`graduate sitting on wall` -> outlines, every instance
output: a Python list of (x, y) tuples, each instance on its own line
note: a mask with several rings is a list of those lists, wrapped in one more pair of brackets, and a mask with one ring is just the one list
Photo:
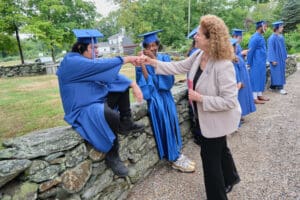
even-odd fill
[(131, 115), (129, 96), (129, 88), (131, 87), (134, 95), (138, 101), (142, 101), (143, 97), (140, 89), (137, 84), (119, 73), (122, 65), (128, 63), (136, 65), (139, 58), (135, 56), (96, 59), (98, 55), (97, 44), (97, 38), (104, 36), (97, 29), (75, 29), (73, 31), (77, 38), (77, 42), (73, 46), (71, 52), (67, 53), (60, 65), (57, 73), (61, 98), (65, 114), (64, 119), (68, 123), (88, 142), (98, 151), (106, 153), (106, 163), (117, 176), (124, 177), (128, 175), (128, 168), (124, 165), (119, 156), (119, 145), (117, 133), (125, 135), (142, 130), (144, 126), (133, 121)]
[[(181, 171), (182, 172), (195, 172), (195, 163), (181, 153), (182, 145), (182, 141), (175, 102), (171, 93), (171, 89), (174, 83), (174, 75), (156, 75), (154, 68), (150, 65), (143, 65), (140, 67), (136, 67), (136, 79), (138, 84), (141, 88), (145, 100), (147, 100), (148, 106), (148, 111), (160, 159), (165, 158), (172, 163), (172, 167)], [(157, 53), (160, 45), (160, 42), (156, 34), (162, 30), (158, 30), (140, 35), (142, 37), (144, 37), (143, 44), (144, 51), (142, 53), (152, 58), (165, 62), (171, 62), (169, 55)]]

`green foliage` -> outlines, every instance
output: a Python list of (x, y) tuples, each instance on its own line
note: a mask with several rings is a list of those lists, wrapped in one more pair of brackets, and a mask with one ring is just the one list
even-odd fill
[(6, 34), (1, 34), (0, 32), (0, 50), (1, 54), (0, 57), (5, 57), (9, 55), (16, 55), (18, 52), (16, 39), (11, 36)]
[(120, 14), (119, 23), (123, 25), (128, 31), (133, 33), (133, 35), (137, 42), (142, 40), (136, 36), (139, 34), (159, 29), (163, 29), (165, 31), (159, 37), (164, 45), (173, 46), (177, 46), (181, 44), (185, 37), (186, 33), (186, 26), (184, 6), (185, 1), (179, 0), (165, 0), (167, 1), (155, 0), (149, 1), (145, 0), (141, 0), (130, 3), (126, 2), (125, 1), (121, 3), (121, 9)]
[(34, 34), (34, 39), (43, 41), (44, 45), (51, 53), (53, 58), (55, 59), (55, 48), (62, 48), (65, 43), (71, 44), (75, 39), (71, 30), (75, 28), (91, 28), (94, 24), (94, 17), (97, 17), (94, 4), (80, 0), (73, 1), (65, 0), (29, 0), (28, 4), (30, 8), (28, 14), (31, 18), (30, 23), (26, 26), (24, 30)]
[(292, 31), (296, 29), (297, 24), (300, 24), (300, 1), (298, 0), (288, 0), (284, 5), (284, 7), (282, 11), (282, 20), (283, 20), (285, 25), (285, 29), (287, 32)]
[(293, 31), (287, 32), (289, 33), (284, 34), (285, 38), (286, 45), (288, 50), (289, 54), (299, 53), (300, 51), (300, 24), (298, 24), (297, 27), (297, 29)]
[(104, 36), (103, 40), (106, 41), (107, 41), (107, 38), (119, 32), (121, 27), (120, 23), (119, 25), (118, 22), (119, 12), (117, 11), (113, 11), (115, 12), (111, 12), (107, 17), (101, 19), (97, 24), (97, 26), (101, 32), (102, 34), (103, 32)]

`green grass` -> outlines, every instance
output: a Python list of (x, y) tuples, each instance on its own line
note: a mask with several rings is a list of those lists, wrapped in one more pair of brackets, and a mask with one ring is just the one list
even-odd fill
[[(42, 76), (10, 78), (0, 78), (0, 150), (2, 141), (6, 139), (23, 135), (32, 131), (60, 126), (64, 126), (68, 124), (63, 119), (64, 114), (59, 94), (57, 78), (55, 75), (44, 75)], [(127, 65), (122, 68), (121, 73), (133, 80), (135, 79), (135, 71), (134, 67)], [(185, 77), (185, 75), (175, 77), (178, 80)], [(131, 102), (135, 101), (132, 96), (131, 96)]]

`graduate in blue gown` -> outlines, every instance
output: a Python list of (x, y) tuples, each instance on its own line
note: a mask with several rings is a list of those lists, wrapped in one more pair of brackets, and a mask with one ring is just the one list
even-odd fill
[(122, 65), (126, 63), (136, 64), (138, 57), (134, 56), (109, 58), (105, 59), (96, 59), (98, 54), (97, 45), (97, 38), (104, 36), (97, 29), (74, 29), (73, 31), (77, 38), (77, 42), (72, 46), (72, 51), (66, 54), (58, 69), (57, 73), (61, 98), (65, 114), (64, 119), (68, 123), (87, 141), (96, 149), (101, 152), (107, 153), (106, 158), (106, 164), (112, 169), (114, 173), (120, 176), (127, 176), (128, 170), (120, 160), (118, 151), (119, 145), (116, 133), (127, 134), (131, 131), (141, 130), (143, 126), (133, 122), (131, 118), (131, 114), (129, 98), (129, 87), (131, 87), (138, 100), (142, 101), (142, 93), (137, 84), (119, 73)]
[(285, 77), (286, 61), (287, 57), (287, 53), (284, 38), (282, 34), (283, 30), (283, 22), (281, 21), (277, 21), (272, 24), (274, 33), (268, 38), (268, 46), (267, 57), (270, 64), (271, 80), (271, 84), (270, 88), (275, 91), (278, 91), (281, 95), (282, 93), (284, 95), (288, 93), (283, 89), (286, 82)]
[(265, 21), (258, 21), (260, 22), (256, 22), (256, 32), (251, 36), (248, 47), (249, 50), (247, 56), (247, 64), (250, 69), (249, 72), (250, 76), (250, 80), (253, 92), (253, 97), (256, 104), (264, 104), (266, 100), (268, 102), (269, 98), (263, 96), (263, 94), (262, 94), (265, 89), (266, 77), (266, 63), (267, 59), (266, 54), (267, 54), (266, 49), (266, 43), (264, 38), (263, 35), (266, 31), (267, 25)]
[[(194, 163), (181, 154), (182, 145), (182, 141), (179, 123), (177, 116), (176, 106), (171, 91), (171, 89), (174, 83), (174, 75), (156, 75), (153, 67), (149, 65), (144, 65), (140, 67), (136, 67), (136, 80), (142, 91), (145, 100), (147, 100), (148, 106), (148, 111), (156, 143), (159, 156), (160, 159), (166, 158), (167, 160), (172, 162), (172, 167), (183, 172), (193, 172), (195, 169)], [(150, 57), (166, 62), (171, 62), (169, 55), (157, 53), (160, 45), (159, 39), (157, 37), (157, 33), (162, 31), (160, 30), (139, 35), (140, 37), (144, 37), (143, 44), (144, 49), (142, 53)]]
[(234, 28), (233, 30), (232, 28), (232, 38), (233, 38), (237, 39), (236, 48), (236, 54), (244, 58), (245, 58), (245, 57), (247, 54), (248, 50), (243, 50), (240, 44), (241, 43), (243, 38), (243, 34), (244, 30), (240, 29), (238, 29)]
[[(241, 123), (242, 121), (243, 123), (244, 119), (243, 117), (251, 113), (256, 111), (256, 109), (253, 98), (251, 85), (250, 83), (249, 74), (244, 60), (241, 56), (241, 55), (236, 54), (236, 59), (235, 59), (233, 63), (235, 68), (237, 79), (238, 89), (238, 98), (241, 108), (242, 111), (241, 116)], [(232, 44), (235, 49), (235, 51), (237, 54), (236, 44), (238, 44), (237, 40), (233, 38), (231, 41)]]
[(192, 43), (191, 47), (188, 51), (187, 55), (188, 57), (192, 55), (194, 52), (198, 50), (199, 49), (195, 47), (195, 42), (194, 37), (196, 34), (199, 28), (199, 26), (196, 27), (189, 33), (187, 37), (188, 39), (192, 39), (193, 40)]

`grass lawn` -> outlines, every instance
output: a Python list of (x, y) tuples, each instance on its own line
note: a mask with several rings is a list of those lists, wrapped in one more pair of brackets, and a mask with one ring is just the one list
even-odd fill
[[(37, 130), (59, 126), (63, 126), (67, 125), (63, 118), (64, 114), (59, 94), (57, 79), (55, 75), (44, 75), (42, 76), (10, 78), (0, 78), (0, 145), (3, 140), (13, 137), (19, 136)], [(135, 74), (134, 67), (127, 65), (122, 68), (121, 73), (127, 75), (130, 79), (135, 79)], [(176, 76), (176, 80), (184, 79), (186, 75)]]

